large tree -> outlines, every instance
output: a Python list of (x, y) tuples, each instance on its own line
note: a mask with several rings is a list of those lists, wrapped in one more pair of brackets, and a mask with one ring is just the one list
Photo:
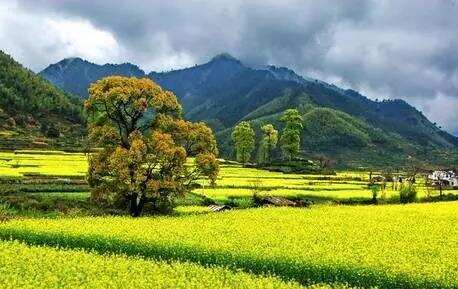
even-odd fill
[(266, 124), (261, 127), (261, 130), (263, 134), (261, 142), (259, 149), (260, 151), (259, 155), (259, 159), (260, 163), (264, 163), (272, 161), (271, 160), (271, 155), (277, 144), (278, 140), (278, 132), (272, 124)]
[(300, 147), (300, 137), (303, 126), (302, 121), (303, 121), (302, 117), (297, 109), (287, 109), (283, 114), (279, 120), (284, 123), (284, 126), (280, 140), (280, 144), (283, 154), (286, 159), (291, 160), (296, 157), (299, 151)]
[[(193, 123), (182, 119), (181, 106), (172, 92), (164, 90), (151, 80), (116, 76), (111, 76), (100, 80), (90, 86), (89, 91), (90, 96), (85, 105), (89, 118), (89, 140), (96, 151), (90, 155), (89, 161), (88, 182), (92, 189), (92, 199), (107, 205), (119, 205), (130, 209), (131, 216), (139, 216), (147, 203), (152, 203), (153, 207), (167, 211), (172, 207), (174, 197), (187, 191), (192, 181), (201, 176), (208, 176), (213, 184), (218, 173), (217, 150), (216, 141), (210, 128), (202, 123)], [(186, 165), (186, 159), (193, 156), (194, 165)]]
[(255, 139), (255, 134), (250, 124), (245, 121), (243, 121), (236, 125), (233, 131), (231, 136), (235, 146), (236, 156), (237, 161), (244, 163), (246, 163), (250, 160), (253, 149), (254, 151)]

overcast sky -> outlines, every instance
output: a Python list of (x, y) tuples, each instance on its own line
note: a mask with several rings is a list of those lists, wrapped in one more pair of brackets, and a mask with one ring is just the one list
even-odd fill
[(227, 52), (251, 65), (272, 64), (291, 68), (300, 74), (320, 79), (343, 87), (356, 89), (371, 98), (402, 98), (418, 108), (433, 121), (458, 136), (458, 3), (454, 0), (403, 0), (381, 1), (337, 0), (333, 1), (295, 0), (207, 0), (128, 1), (106, 0), (79, 1), (51, 0), (0, 0), (0, 48), (36, 72), (66, 57), (78, 56), (97, 63), (133, 62), (148, 72), (181, 68), (208, 61), (216, 53)]

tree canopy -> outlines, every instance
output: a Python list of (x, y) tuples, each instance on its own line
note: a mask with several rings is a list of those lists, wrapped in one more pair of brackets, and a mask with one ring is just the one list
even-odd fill
[(271, 158), (272, 152), (275, 148), (277, 146), (278, 138), (278, 132), (274, 127), (272, 124), (266, 124), (261, 127), (261, 130), (263, 134), (260, 146), (260, 149), (259, 160), (261, 163), (270, 162)]
[(243, 121), (236, 125), (232, 133), (232, 139), (235, 145), (236, 154), (236, 158), (238, 162), (246, 163), (250, 160), (252, 152), (255, 146), (255, 135), (254, 131), (249, 123), (245, 121)]
[[(173, 93), (165, 90), (149, 79), (131, 77), (111, 76), (100, 80), (92, 84), (89, 89), (89, 99), (84, 103), (89, 117), (89, 140), (92, 146), (100, 149), (90, 155), (89, 164), (88, 180), (92, 190), (92, 198), (103, 204), (129, 208), (132, 216), (139, 216), (145, 204), (150, 203), (156, 210), (169, 211), (172, 207), (174, 197), (185, 193), (192, 181), (201, 176), (207, 176), (214, 184), (219, 170), (217, 158), (218, 152), (215, 138), (211, 129), (203, 123), (193, 123), (182, 119), (181, 106)], [(185, 164), (189, 156), (195, 160), (192, 166)]]
[(300, 140), (301, 131), (303, 127), (302, 122), (302, 117), (297, 109), (289, 109), (285, 111), (280, 119), (280, 121), (284, 123), (284, 129), (283, 129), (280, 141), (282, 151), (284, 156), (289, 160), (293, 159), (298, 154), (300, 147)]

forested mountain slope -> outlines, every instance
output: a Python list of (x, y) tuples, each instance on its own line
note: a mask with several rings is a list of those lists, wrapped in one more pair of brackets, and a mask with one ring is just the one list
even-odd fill
[(28, 146), (38, 142), (43, 146), (60, 143), (69, 138), (78, 138), (83, 134), (84, 124), (84, 119), (82, 112), (81, 100), (59, 89), (40, 76), (25, 68), (9, 56), (0, 51), (0, 129), (2, 136), (0, 143), (0, 147), (17, 146)]
[(210, 124), (217, 133), (223, 154), (231, 155), (229, 132), (236, 123), (242, 120), (249, 120), (258, 125), (265, 122), (272, 122), (281, 128), (281, 124), (277, 122), (277, 116), (288, 108), (298, 108), (305, 118), (302, 147), (304, 153), (325, 152), (334, 156), (365, 151), (374, 154), (399, 155), (403, 156), (428, 149), (455, 149), (458, 144), (457, 138), (438, 128), (419, 111), (402, 100), (373, 101), (353, 90), (345, 90), (321, 81), (300, 76), (290, 69), (272, 66), (261, 69), (250, 68), (228, 54), (220, 54), (204, 64), (168, 72), (153, 72), (146, 74), (136, 66), (131, 64), (111, 65), (98, 65), (79, 59), (66, 59), (45, 69), (41, 74), (53, 83), (70, 92), (86, 98), (88, 84), (110, 74), (144, 77), (150, 77), (162, 86), (174, 92), (181, 100), (184, 106), (186, 117), (193, 120), (203, 120)]

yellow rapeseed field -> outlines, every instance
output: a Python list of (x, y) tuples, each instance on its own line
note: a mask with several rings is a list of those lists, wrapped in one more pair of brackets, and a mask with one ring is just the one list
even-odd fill
[(218, 214), (204, 214), (179, 217), (163, 217), (134, 219), (127, 217), (108, 217), (47, 220), (43, 219), (15, 220), (0, 225), (0, 236), (5, 239), (17, 239), (33, 244), (41, 244), (74, 248), (85, 248), (103, 252), (111, 252), (165, 259), (174, 259), (248, 270), (255, 273), (270, 273), (305, 284), (310, 283), (345, 283), (355, 286), (387, 288), (456, 288), (458, 284), (458, 253), (456, 249), (458, 242), (458, 202), (443, 203), (375, 206), (317, 206), (312, 209), (272, 208), (241, 210)]
[[(16, 242), (0, 242), (0, 288), (32, 288), (36, 289), (65, 288), (139, 288), (181, 288), (185, 289), (218, 288), (299, 288), (304, 288), (300, 284), (292, 282), (286, 282), (274, 277), (252, 275), (247, 273), (231, 271), (220, 267), (214, 267), (206, 268), (196, 264), (181, 262), (166, 262), (147, 260), (136, 257), (109, 255), (100, 255), (79, 250), (62, 250), (46, 247), (32, 247)], [(310, 287), (309, 289), (348, 288), (344, 286), (332, 286), (323, 284)]]
[[(261, 191), (261, 195), (270, 195), (288, 197), (314, 197), (332, 200), (365, 199), (370, 200), (371, 192), (367, 185), (369, 173), (361, 172), (343, 171), (331, 176), (288, 174), (250, 168), (244, 168), (239, 165), (222, 165), (218, 179), (216, 188), (209, 187), (208, 181), (202, 180), (197, 181), (204, 187), (193, 192), (218, 200), (224, 200), (230, 197), (251, 197), (255, 191), (254, 187)], [(21, 177), (25, 175), (36, 174), (48, 176), (75, 176), (84, 177), (87, 170), (87, 157), (81, 153), (67, 153), (56, 151), (18, 151), (14, 152), (0, 152), (0, 177)], [(417, 184), (418, 198), (424, 198), (427, 193), (421, 181)], [(389, 183), (384, 195), (388, 198), (397, 196), (399, 192), (393, 190)], [(449, 190), (445, 193), (457, 194), (458, 190)], [(438, 191), (432, 191), (431, 195), (437, 195)], [(189, 160), (189, 165), (192, 165), (192, 160)]]

